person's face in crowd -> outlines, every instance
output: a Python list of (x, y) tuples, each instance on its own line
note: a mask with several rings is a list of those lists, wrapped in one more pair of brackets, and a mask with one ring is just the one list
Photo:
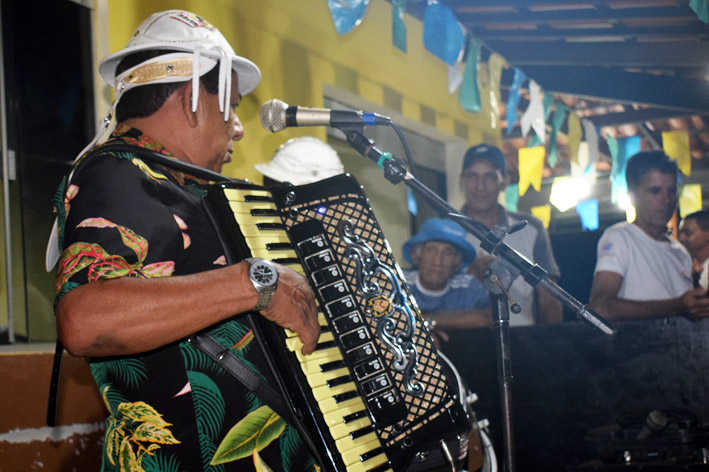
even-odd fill
[(696, 219), (687, 219), (682, 222), (678, 236), (679, 241), (682, 243), (693, 256), (700, 250), (708, 246), (709, 244), (709, 231), (703, 230), (697, 223)]
[(677, 179), (675, 175), (663, 173), (653, 169), (644, 174), (638, 186), (632, 193), (633, 201), (636, 211), (636, 221), (638, 224), (653, 228), (664, 228), (676, 209), (677, 201)]
[(465, 169), (461, 175), (461, 187), (465, 195), (466, 204), (475, 211), (489, 211), (496, 207), (499, 194), (506, 186), (506, 181), (498, 168), (488, 161), (484, 159), (478, 159)]
[(414, 262), (419, 268), (419, 280), (423, 287), (430, 290), (439, 290), (445, 287), (449, 279), (461, 269), (462, 263), (462, 255), (456, 246), (447, 242), (437, 241), (428, 241), (421, 244), (413, 251), (412, 258)]
[(231, 161), (231, 155), (234, 149), (234, 142), (243, 138), (244, 134), (243, 127), (235, 111), (241, 100), (241, 96), (238, 90), (238, 79), (236, 74), (232, 72), (231, 96), (231, 104), (228, 121), (224, 121), (224, 112), (220, 111), (218, 95), (207, 93), (204, 89), (200, 92), (199, 99), (202, 116), (199, 124), (200, 130), (200, 143), (197, 155), (192, 157), (192, 163), (204, 168), (217, 172), (221, 172), (223, 165)]

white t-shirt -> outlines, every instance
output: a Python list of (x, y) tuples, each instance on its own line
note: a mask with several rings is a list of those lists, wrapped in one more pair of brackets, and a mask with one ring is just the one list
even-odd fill
[(691, 257), (685, 248), (673, 238), (666, 236), (664, 241), (659, 241), (652, 238), (636, 225), (622, 221), (606, 229), (598, 243), (597, 263), (594, 273), (601, 271), (615, 272), (624, 278), (618, 294), (619, 298), (637, 301), (660, 300), (678, 297), (692, 288)]
[(699, 277), (699, 286), (705, 289), (705, 290), (709, 290), (709, 258), (702, 263), (702, 270)]

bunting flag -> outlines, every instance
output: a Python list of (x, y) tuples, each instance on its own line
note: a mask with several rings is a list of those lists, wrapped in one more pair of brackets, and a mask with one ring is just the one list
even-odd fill
[(515, 183), (507, 186), (504, 191), (505, 199), (505, 208), (509, 211), (514, 212), (518, 212), (519, 190), (519, 184)]
[(690, 0), (689, 5), (699, 18), (705, 23), (709, 23), (709, 11), (707, 3), (707, 0)]
[(633, 136), (616, 140), (609, 137), (609, 146), (612, 156), (612, 165), (610, 177), (612, 186), (611, 191), (611, 199), (612, 203), (616, 203), (621, 196), (627, 193), (627, 186), (625, 174), (626, 165), (629, 158), (641, 151), (641, 141), (639, 136)]
[(448, 73), (448, 88), (449, 94), (453, 94), (458, 89), (461, 84), (463, 80), (463, 73), (459, 63), (454, 65), (447, 65)]
[(544, 205), (542, 206), (536, 206), (531, 208), (531, 214), (540, 220), (541, 220), (545, 228), (549, 229), (551, 214), (551, 209), (550, 205)]
[(587, 230), (594, 231), (599, 228), (599, 220), (598, 199), (591, 199), (589, 200), (582, 201), (577, 204), (576, 209), (581, 221), (582, 229)]
[(530, 184), (539, 192), (541, 189), (542, 173), (544, 165), (545, 149), (542, 145), (534, 148), (520, 148), (518, 152), (519, 166), (519, 194), (520, 196), (525, 194)]
[(621, 196), (627, 194), (627, 186), (624, 178), (620, 179), (617, 177), (620, 171), (618, 160), (619, 162), (618, 142), (614, 137), (610, 136), (606, 139), (612, 162), (611, 172), (609, 177), (611, 184), (611, 201), (613, 204), (617, 204)]
[(571, 173), (572, 177), (585, 179), (591, 186), (596, 184), (597, 178), (597, 173), (595, 167), (589, 165), (589, 147), (587, 142), (583, 141), (579, 144), (578, 151), (578, 163), (571, 162)]
[[(546, 123), (549, 117), (551, 110), (551, 105), (553, 101), (553, 96), (545, 91), (543, 102), (544, 116), (545, 130), (546, 132)], [(528, 141), (527, 147), (535, 147), (543, 144), (542, 139), (534, 133)]]
[(519, 68), (514, 68), (514, 76), (512, 86), (511, 86), (506, 107), (507, 135), (510, 135), (517, 120), (517, 108), (520, 97), (521, 87), (526, 79), (525, 75)]
[(554, 178), (551, 188), (550, 197), (550, 203), (556, 207), (560, 212), (564, 212), (575, 206), (579, 199), (574, 199), (572, 186), (573, 182), (571, 176), (561, 176)]
[(407, 206), (410, 213), (411, 214), (415, 216), (418, 214), (418, 207), (416, 198), (414, 193), (411, 188), (407, 188), (406, 194), (407, 196)]
[(392, 41), (395, 47), (406, 53), (407, 51), (407, 33), (406, 26), (404, 22), (404, 15), (406, 12), (406, 5), (408, 0), (392, 0)]
[(348, 33), (355, 27), (360, 24), (366, 12), (370, 0), (348, 0), (346, 3), (339, 0), (328, 0), (328, 5), (336, 30), (340, 35)]
[(480, 93), (478, 83), (478, 68), (480, 53), (480, 43), (475, 39), (471, 37), (465, 62), (465, 70), (459, 93), (459, 102), (464, 110), (473, 113), (479, 113), (481, 109), (481, 104)]
[(550, 201), (560, 212), (564, 212), (573, 207), (582, 199), (587, 197), (590, 193), (590, 184), (585, 178), (574, 178), (570, 176), (563, 176), (555, 178), (552, 184), (550, 195)]
[(681, 130), (679, 131), (674, 131), (662, 132), (662, 137), (663, 149), (666, 154), (677, 162), (679, 168), (685, 176), (689, 176), (691, 172), (691, 159), (689, 143), (689, 134), (685, 131)]
[(489, 99), (490, 105), (490, 123), (492, 129), (498, 129), (500, 121), (500, 115), (499, 115), (501, 95), (500, 94), (500, 86), (502, 70), (505, 64), (505, 61), (503, 57), (496, 53), (492, 53), (488, 60)]
[(629, 205), (626, 209), (626, 221), (629, 223), (635, 222), (634, 221), (636, 217), (636, 211), (634, 206), (633, 205)]
[(544, 144), (545, 138), (545, 122), (544, 107), (541, 98), (541, 90), (539, 86), (535, 81), (530, 79), (529, 86), (530, 103), (527, 109), (524, 113), (520, 121), (521, 125), (522, 135), (526, 137), (529, 132), (530, 128), (534, 129), (535, 134), (539, 137), (540, 143)]
[(690, 214), (703, 209), (701, 184), (686, 184), (682, 186), (679, 199), (679, 204), (680, 216), (683, 218)]
[[(574, 113), (570, 113), (567, 121), (568, 127), (568, 132), (567, 134), (570, 162), (579, 165), (579, 156), (578, 156), (582, 133), (579, 116)], [(587, 166), (581, 166), (582, 170), (585, 172)]]
[(424, 11), (423, 28), (423, 37), (424, 47), (430, 52), (440, 59), (450, 65), (454, 65), (459, 61), (462, 48), (464, 44), (465, 34), (452, 11), (444, 5), (437, 2), (430, 2)]
[(584, 133), (584, 137), (588, 147), (588, 165), (595, 166), (598, 161), (599, 152), (598, 135), (595, 125), (589, 119), (581, 119), (581, 122)]
[(566, 108), (560, 101), (555, 101), (555, 110), (552, 122), (552, 128), (549, 146), (549, 155), (548, 159), (550, 167), (555, 168), (557, 161), (557, 136), (566, 115)]

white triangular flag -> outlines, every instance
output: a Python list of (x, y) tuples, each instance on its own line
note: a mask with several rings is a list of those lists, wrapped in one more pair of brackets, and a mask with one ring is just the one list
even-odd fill
[(521, 128), (523, 137), (528, 134), (530, 127), (533, 129), (543, 145), (545, 141), (545, 132), (544, 109), (541, 99), (541, 90), (538, 84), (534, 81), (530, 79), (529, 87), (530, 101), (528, 108), (524, 113), (520, 121)]

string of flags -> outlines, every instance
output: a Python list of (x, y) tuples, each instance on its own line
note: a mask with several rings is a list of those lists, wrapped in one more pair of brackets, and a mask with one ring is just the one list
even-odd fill
[[(561, 213), (575, 207), (583, 228), (593, 231), (599, 228), (598, 200), (587, 198), (596, 177), (595, 167), (598, 161), (600, 132), (590, 120), (579, 116), (550, 94), (543, 91), (540, 85), (518, 68), (508, 65), (503, 57), (493, 51), (487, 59), (487, 74), (479, 75), (482, 43), (466, 31), (449, 8), (435, 0), (428, 0), (423, 17), (423, 47), (448, 65), (448, 90), (450, 94), (458, 92), (458, 103), (469, 113), (481, 113), (483, 98), (489, 102), (491, 128), (500, 129), (500, 87), (502, 71), (505, 67), (512, 67), (514, 74), (506, 105), (506, 134), (510, 135), (518, 120), (518, 108), (524, 85), (528, 83), (529, 104), (519, 120), (522, 137), (527, 138), (527, 146), (518, 150), (519, 183), (508, 186), (505, 193), (507, 209), (516, 211), (519, 198), (532, 186), (535, 190), (540, 191), (545, 160), (552, 169), (558, 164), (557, 136), (566, 122), (571, 175), (555, 178), (551, 186), (550, 204), (532, 208), (532, 213), (548, 225), (553, 204)], [(635, 136), (617, 139), (607, 135), (606, 140), (612, 157), (611, 180), (611, 202), (625, 208), (629, 222), (634, 218), (634, 210), (627, 202), (627, 188), (625, 182), (625, 164), (628, 158), (640, 151), (640, 136)], [(328, 0), (328, 6), (338, 34), (346, 34), (362, 22), (370, 0)], [(662, 147), (669, 157), (676, 160), (681, 171), (688, 177), (691, 172), (691, 159), (687, 131), (662, 132)], [(392, 44), (403, 52), (407, 52), (407, 33), (403, 19), (406, 9), (407, 0), (392, 0)], [(702, 208), (701, 186), (687, 183), (680, 190), (680, 217)], [(702, 21), (708, 22), (707, 0), (691, 0), (690, 5)], [(547, 122), (551, 116), (550, 133), (547, 140)], [(481, 94), (480, 89), (487, 91), (486, 97)]]

